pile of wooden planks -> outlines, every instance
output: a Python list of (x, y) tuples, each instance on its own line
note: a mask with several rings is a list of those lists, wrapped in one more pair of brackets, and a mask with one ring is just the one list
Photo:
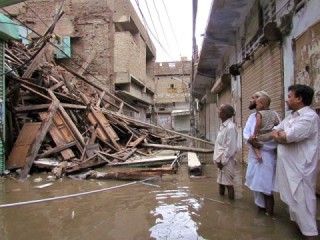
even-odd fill
[[(156, 126), (138, 121), (122, 114), (123, 108), (129, 108), (134, 111), (139, 111), (101, 87), (96, 85), (85, 78), (81, 73), (61, 64), (57, 65), (53, 57), (54, 46), (50, 43), (53, 36), (49, 34), (27, 47), (18, 42), (12, 41), (5, 47), (6, 87), (6, 109), (5, 113), (7, 125), (5, 137), (7, 159), (6, 168), (12, 170), (21, 169), (20, 177), (25, 178), (31, 170), (39, 169), (50, 170), (60, 177), (64, 174), (70, 174), (91, 168), (105, 165), (110, 166), (116, 166), (125, 163), (133, 157), (139, 159), (154, 157), (156, 149), (169, 149), (179, 151), (191, 151), (212, 153), (213, 149), (192, 149), (188, 147), (171, 145), (185, 141), (187, 136), (173, 131), (166, 131)], [(148, 176), (144, 170), (133, 174)], [(163, 158), (158, 161), (163, 163)], [(157, 172), (153, 168), (152, 173)], [(158, 170), (162, 174), (164, 170)], [(165, 173), (170, 172), (166, 169)]]

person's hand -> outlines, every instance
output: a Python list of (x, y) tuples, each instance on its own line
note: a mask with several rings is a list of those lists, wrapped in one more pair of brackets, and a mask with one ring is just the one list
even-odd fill
[(223, 164), (220, 162), (217, 162), (217, 166), (221, 171), (223, 167)]
[(254, 147), (259, 149), (263, 147), (263, 144), (261, 142), (260, 143), (256, 137), (250, 136), (248, 140), (249, 143)]
[(272, 136), (275, 141), (277, 141), (278, 137), (279, 139), (279, 135), (278, 131), (274, 130), (272, 130)]
[(280, 131), (273, 130), (272, 132), (272, 136), (273, 138), (276, 142), (281, 144), (282, 142), (282, 144), (286, 143), (286, 135), (284, 131), (282, 130), (278, 130)]

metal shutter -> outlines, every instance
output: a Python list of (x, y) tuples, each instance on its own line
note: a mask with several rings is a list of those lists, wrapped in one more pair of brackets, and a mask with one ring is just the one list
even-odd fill
[[(260, 49), (254, 54), (253, 59), (245, 63), (243, 67), (243, 72), (241, 75), (241, 81), (242, 101), (241, 105), (242, 111), (242, 129), (243, 129), (247, 120), (249, 115), (253, 112), (248, 109), (249, 101), (251, 97), (255, 92), (263, 90), (267, 92), (270, 96), (272, 101), (270, 107), (278, 112), (282, 120), (284, 116), (284, 108), (283, 110), (284, 102), (283, 77), (283, 63), (281, 47), (280, 43), (275, 43), (267, 47), (264, 47)], [(248, 149), (245, 144), (243, 144), (242, 157), (243, 161), (247, 162)]]
[(206, 139), (214, 143), (217, 135), (217, 121), (215, 120), (219, 119), (217, 116), (217, 108), (215, 103), (210, 103), (206, 104), (206, 122), (205, 120), (206, 126)]
[(229, 86), (225, 88), (222, 92), (219, 93), (218, 98), (218, 105), (217, 103), (218, 109), (222, 103), (223, 104), (227, 103), (233, 105), (232, 103), (231, 90), (231, 85), (229, 85)]

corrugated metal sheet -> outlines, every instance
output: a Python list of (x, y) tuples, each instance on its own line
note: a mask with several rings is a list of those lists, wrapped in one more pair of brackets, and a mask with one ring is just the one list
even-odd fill
[(214, 143), (217, 135), (217, 128), (219, 123), (219, 119), (217, 117), (217, 108), (215, 103), (210, 103), (206, 104), (206, 109), (205, 124), (206, 128), (205, 131), (206, 135), (206, 139)]
[(3, 98), (4, 100), (4, 88), (5, 90), (4, 81), (4, 74), (5, 70), (4, 65), (4, 54), (5, 44), (4, 42), (0, 40), (0, 127), (2, 136), (0, 138), (0, 174), (3, 174), (5, 169), (5, 161), (4, 146), (3, 139), (5, 139), (5, 133), (3, 130), (5, 129), (4, 114), (5, 112), (4, 105), (5, 107), (4, 103)]
[[(244, 71), (241, 75), (242, 107), (242, 129), (244, 127), (249, 115), (253, 112), (248, 109), (249, 101), (251, 97), (255, 92), (263, 90), (267, 92), (270, 96), (272, 101), (270, 108), (276, 110), (279, 114), (282, 119), (284, 116), (284, 108), (283, 110), (284, 102), (283, 75), (283, 60), (282, 54), (281, 47), (278, 43), (274, 43), (273, 45), (259, 49), (254, 55), (252, 60), (248, 61), (243, 67)], [(243, 143), (243, 149), (242, 153), (243, 161), (247, 161), (248, 148)]]
[(215, 118), (214, 122), (215, 122), (214, 130), (215, 134), (214, 138), (216, 138), (218, 134), (219, 129), (222, 123), (220, 117), (219, 119), (218, 111), (221, 104), (225, 104), (227, 103), (233, 105), (232, 103), (231, 94), (231, 85), (228, 85), (225, 89), (218, 94), (218, 100), (216, 105), (215, 114)]
[(219, 93), (218, 98), (218, 102), (217, 106), (220, 107), (221, 104), (223, 104), (227, 103), (232, 105), (231, 90), (231, 85), (228, 85), (223, 91)]

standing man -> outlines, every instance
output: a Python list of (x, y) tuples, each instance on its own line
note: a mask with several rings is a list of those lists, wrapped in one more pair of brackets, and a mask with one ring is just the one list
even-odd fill
[(290, 115), (285, 118), (278, 126), (274, 127), (272, 134), (275, 140), (279, 143), (278, 148), (278, 154), (276, 178), (276, 188), (280, 193), (281, 199), (289, 206), (290, 218), (297, 223), (303, 235), (307, 236), (307, 239), (315, 239), (318, 235), (316, 220), (316, 197), (315, 193), (316, 183), (316, 179), (318, 171), (318, 164), (320, 156), (319, 146), (320, 142), (320, 121), (318, 116), (315, 111), (310, 108), (314, 94), (314, 90), (306, 85), (297, 84), (293, 85), (288, 88), (288, 97), (286, 101), (289, 110), (292, 110)]
[[(262, 210), (268, 215), (272, 215), (274, 207), (274, 199), (273, 195), (275, 178), (276, 152), (277, 143), (273, 140), (263, 142), (263, 145), (253, 138), (256, 122), (256, 111), (249, 116), (243, 131), (243, 136), (245, 143), (249, 146), (248, 160), (248, 164), (246, 174), (246, 180), (245, 184), (254, 194), (254, 203)], [(260, 97), (264, 97), (271, 101), (269, 95), (264, 91), (261, 91), (254, 93), (250, 100), (249, 109), (251, 110), (256, 109), (256, 100)], [(259, 148), (263, 160), (261, 163), (259, 160), (253, 149), (253, 147)]]
[(218, 170), (217, 182), (219, 185), (219, 191), (220, 195), (224, 195), (225, 191), (226, 187), (228, 191), (228, 198), (232, 200), (234, 199), (234, 181), (233, 183), (234, 178), (236, 161), (237, 143), (237, 129), (234, 123), (232, 118), (235, 112), (233, 107), (228, 104), (222, 104), (219, 109), (219, 117), (222, 122), (216, 139), (214, 151), (213, 161), (217, 164)]

